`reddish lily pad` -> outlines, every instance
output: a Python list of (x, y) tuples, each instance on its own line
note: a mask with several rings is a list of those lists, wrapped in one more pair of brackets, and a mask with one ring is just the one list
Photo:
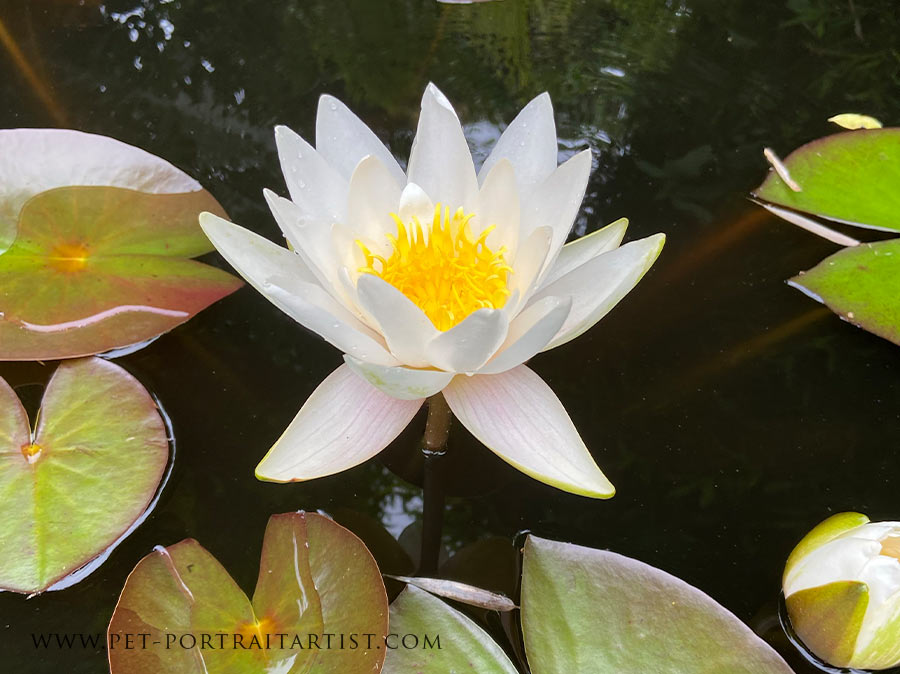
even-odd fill
[(900, 128), (883, 129), (850, 131), (829, 136), (804, 145), (789, 155), (783, 163), (793, 180), (802, 190), (792, 190), (774, 170), (755, 192), (754, 196), (770, 203), (857, 226), (888, 231), (900, 231)]
[(812, 269), (790, 279), (789, 283), (824, 304), (847, 321), (894, 343), (900, 345), (900, 238), (846, 248), (827, 258)]
[(146, 510), (158, 488), (169, 456), (167, 433), (156, 404), (144, 388), (122, 368), (103, 359), (93, 358), (62, 363), (48, 383), (36, 427), (32, 433), (26, 412), (10, 387), (0, 378), (0, 501), (3, 505), (3, 516), (0, 520), (0, 588), (25, 593), (42, 592), (105, 552), (125, 536)]
[(272, 516), (266, 530), (257, 586), (251, 602), (212, 555), (191, 538), (166, 548), (159, 547), (138, 563), (127, 580), (108, 629), (111, 674), (226, 674), (293, 674), (303, 672), (322, 674), (360, 674), (380, 671), (384, 660), (383, 642), (388, 630), (388, 610), (386, 593), (376, 563), (359, 538), (331, 520), (318, 514), (300, 512)]
[(188, 258), (213, 250), (197, 222), (199, 212), (210, 209), (223, 213), (216, 201), (204, 190), (175, 194), (153, 194), (115, 187), (63, 187), (39, 193), (24, 204), (19, 215), (17, 239), (0, 257), (0, 360), (38, 360), (71, 358), (131, 346), (172, 329), (243, 284), (233, 275)]

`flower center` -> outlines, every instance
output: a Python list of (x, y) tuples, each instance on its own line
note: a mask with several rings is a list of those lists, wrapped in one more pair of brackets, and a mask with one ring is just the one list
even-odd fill
[(50, 265), (58, 271), (66, 273), (72, 273), (80, 271), (86, 266), (89, 253), (87, 247), (82, 244), (77, 244), (63, 243), (56, 246), (52, 251), (50, 257)]
[(42, 447), (34, 442), (23, 445), (21, 451), (24, 457), (29, 464), (33, 464), (40, 458), (42, 451)]
[(438, 330), (448, 330), (480, 308), (501, 308), (509, 297), (508, 276), (512, 269), (506, 263), (504, 246), (495, 251), (488, 246), (486, 239), (494, 227), (489, 227), (476, 238), (472, 236), (468, 223), (474, 214), (466, 215), (461, 207), (451, 217), (449, 207), (442, 212), (438, 203), (431, 225), (425, 228), (414, 216), (412, 223), (404, 223), (395, 213), (390, 214), (397, 225), (397, 236), (387, 235), (393, 249), (387, 258), (374, 254), (361, 242), (357, 242), (365, 257), (366, 264), (358, 271), (376, 275), (391, 284), (422, 309)]
[(881, 555), (892, 557), (900, 560), (900, 536), (896, 536), (892, 537), (888, 537), (882, 541), (882, 546)]

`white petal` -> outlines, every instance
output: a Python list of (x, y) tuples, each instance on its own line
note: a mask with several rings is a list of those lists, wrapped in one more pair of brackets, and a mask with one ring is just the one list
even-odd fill
[(479, 309), (450, 329), (440, 333), (429, 342), (426, 348), (426, 357), (433, 366), (451, 372), (471, 373), (479, 369), (495, 353), (506, 337), (509, 325), (507, 315), (500, 309)]
[[(433, 220), (435, 211), (435, 205), (421, 187), (414, 183), (408, 183), (403, 190), (401, 195), (398, 216), (405, 225), (417, 221), (427, 230)], [(391, 232), (396, 234), (396, 227), (392, 227)]]
[(527, 302), (536, 288), (541, 270), (545, 268), (545, 263), (550, 251), (552, 236), (552, 230), (548, 227), (538, 227), (524, 240), (518, 250), (512, 264), (513, 271), (510, 277), (509, 286), (512, 293), (518, 297), (517, 303), (513, 305), (511, 296), (508, 301), (509, 310), (513, 316), (517, 314), (521, 306)]
[(586, 236), (579, 238), (563, 246), (555, 262), (546, 272), (540, 282), (540, 286), (548, 285), (595, 257), (616, 248), (620, 245), (628, 225), (627, 218), (622, 218)]
[(386, 395), (353, 373), (347, 365), (343, 364), (324, 380), (308, 399), (287, 429), (258, 465), (255, 473), (259, 479), (278, 482), (308, 480), (338, 473), (364, 462), (385, 448), (408, 424), (421, 406), (422, 400), (402, 400)]
[(559, 166), (547, 180), (531, 189), (522, 193), (522, 221), (523, 233), (528, 234), (535, 228), (541, 226), (551, 226), (553, 235), (550, 253), (547, 262), (548, 267), (554, 261), (559, 250), (564, 244), (582, 204), (587, 186), (592, 162), (590, 150), (584, 150)]
[(563, 276), (553, 283), (544, 287), (533, 296), (531, 303), (550, 296), (572, 297), (572, 308), (563, 326), (545, 350), (554, 348), (571, 340), (585, 332), (604, 316), (638, 283), (660, 254), (665, 241), (665, 235), (657, 234), (628, 244), (598, 256)]
[(361, 160), (354, 172), (350, 181), (348, 201), (348, 224), (357, 237), (366, 237), (384, 244), (388, 244), (385, 234), (396, 228), (390, 214), (397, 212), (401, 197), (401, 187), (382, 162), (377, 157), (370, 155)]
[(881, 543), (854, 538), (838, 538), (814, 550), (795, 565), (785, 579), (783, 587), (786, 598), (799, 591), (839, 581), (859, 581), (861, 572), (868, 562), (881, 552)]
[(408, 180), (421, 186), (433, 201), (449, 207), (452, 212), (462, 206), (467, 213), (474, 209), (478, 186), (473, 161), (458, 117), (447, 99), (433, 84), (428, 84), (422, 100), (422, 108), (416, 136), (412, 147), (409, 164)]
[(483, 182), (495, 164), (502, 159), (509, 159), (515, 167), (519, 186), (523, 189), (528, 186), (542, 182), (553, 173), (557, 166), (557, 139), (552, 106), (549, 94), (545, 92), (534, 99), (522, 110), (503, 133), (489, 156), (484, 163), (478, 175), (479, 181)]
[(336, 284), (336, 272), (338, 265), (332, 242), (331, 225), (321, 222), (313, 222), (305, 219), (303, 211), (292, 201), (279, 196), (270, 190), (264, 189), (264, 196), (275, 219), (286, 239), (316, 276), (324, 288), (329, 289)]
[(428, 367), (432, 365), (425, 354), (426, 345), (437, 335), (438, 331), (422, 310), (411, 301), (396, 288), (379, 277), (369, 274), (362, 274), (358, 280), (357, 289), (360, 303), (377, 323), (390, 351), (402, 364), (412, 367)]
[(492, 225), (496, 228), (489, 236), (487, 240), (489, 246), (496, 251), (502, 246), (506, 248), (506, 259), (511, 260), (515, 258), (520, 226), (520, 200), (513, 166), (506, 158), (497, 162), (486, 178), (478, 196), (478, 204), (475, 210), (475, 216), (472, 221), (473, 233), (477, 235)]
[(2, 129), (0, 133), (0, 254), (12, 243), (19, 213), (25, 202), (37, 193), (63, 186), (111, 186), (152, 193), (172, 193), (193, 192), (202, 189), (198, 182), (168, 162), (141, 149), (108, 137), (65, 129)]
[(425, 398), (435, 394), (444, 388), (453, 377), (454, 373), (432, 370), (414, 369), (400, 366), (396, 367), (387, 367), (364, 362), (345, 354), (344, 359), (348, 366), (358, 375), (383, 392), (393, 397), (405, 400), (415, 400)]
[(277, 126), (275, 130), (276, 142), (282, 170), (291, 198), (303, 212), (305, 220), (327, 224), (346, 221), (347, 180), (337, 173), (316, 150), (297, 134), (285, 126)]
[(379, 337), (310, 279), (310, 273), (297, 255), (245, 229), (209, 213), (200, 215), (200, 225), (221, 254), (248, 282), (281, 310), (341, 350), (363, 360), (389, 366), (400, 364), (385, 349)]
[(491, 375), (458, 376), (442, 391), (454, 414), (473, 435), (507, 462), (534, 478), (563, 490), (592, 497), (609, 498), (615, 494), (614, 487), (598, 468), (558, 398), (540, 377), (523, 364), (504, 373)]
[(571, 308), (571, 298), (546, 297), (528, 307), (512, 321), (506, 340), (492, 359), (477, 372), (481, 374), (492, 374), (501, 373), (525, 362), (541, 351), (557, 333), (563, 324)]
[(322, 95), (319, 100), (316, 122), (316, 148), (326, 161), (341, 175), (348, 180), (364, 156), (371, 155), (378, 158), (400, 185), (406, 183), (406, 177), (393, 155), (371, 130), (341, 101), (329, 95)]

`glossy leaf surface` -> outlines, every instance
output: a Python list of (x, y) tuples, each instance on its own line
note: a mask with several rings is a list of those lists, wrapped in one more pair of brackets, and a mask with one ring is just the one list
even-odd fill
[[(109, 627), (109, 642), (122, 645), (110, 650), (111, 674), (203, 673), (208, 674), (296, 674), (304, 671), (319, 674), (361, 674), (380, 670), (384, 657), (383, 639), (388, 627), (387, 597), (377, 566), (361, 541), (343, 527), (320, 515), (301, 512), (272, 516), (266, 529), (258, 580), (251, 602), (212, 555), (191, 538), (164, 549), (160, 547), (139, 562), (127, 580)], [(146, 648), (126, 649), (127, 634), (148, 634)], [(204, 635), (215, 635), (213, 645), (205, 644)]]
[(757, 198), (777, 205), (868, 228), (896, 231), (900, 231), (900, 129), (888, 128), (840, 133), (811, 142), (794, 151), (783, 162), (791, 177), (802, 189), (798, 192), (793, 190), (773, 170), (754, 194)]
[(826, 305), (848, 322), (900, 345), (900, 239), (885, 241), (845, 248), (837, 253), (828, 257), (812, 269), (789, 280), (790, 284)]
[(16, 241), (0, 258), (0, 360), (35, 360), (68, 358), (93, 354), (142, 342), (173, 328), (241, 286), (239, 278), (189, 258), (213, 249), (197, 224), (198, 213), (204, 210), (222, 211), (213, 198), (205, 191), (170, 194), (152, 194), (114, 187), (62, 187), (35, 195), (21, 208)]
[(145, 511), (160, 483), (169, 455), (166, 430), (155, 402), (140, 383), (118, 365), (96, 358), (68, 362), (60, 365), (47, 386), (33, 439), (26, 412), (13, 391), (0, 378), (0, 501), (3, 505), (3, 516), (0, 520), (0, 588), (27, 593), (41, 592), (81, 567), (118, 541)]
[[(389, 650), (383, 672), (387, 674), (444, 674), (448, 672), (480, 674), (515, 674), (517, 671), (503, 651), (488, 634), (466, 616), (427, 592), (414, 586), (408, 586), (391, 605), (391, 633), (399, 635), (415, 635), (421, 644), (416, 648), (401, 648)], [(424, 648), (424, 640), (426, 635), (431, 639), (440, 636), (440, 648)]]
[(699, 590), (666, 573), (635, 560), (614, 553), (529, 537), (525, 545), (522, 590), (522, 618), (527, 656), (533, 674), (556, 674), (560, 672), (590, 672), (598, 674), (620, 674), (624, 672), (653, 672), (657, 674), (697, 674), (715, 672), (734, 674), (791, 674), (791, 670), (779, 655), (728, 611)]

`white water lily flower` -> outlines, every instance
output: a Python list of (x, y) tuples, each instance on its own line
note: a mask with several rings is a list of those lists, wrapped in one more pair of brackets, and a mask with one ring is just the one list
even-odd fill
[(200, 216), (203, 229), (224, 257), (272, 303), (344, 352), (345, 363), (322, 382), (256, 469), (260, 479), (282, 482), (310, 479), (332, 474), (362, 463), (386, 447), (411, 420), (427, 397), (442, 391), (453, 413), (473, 435), (506, 461), (532, 477), (565, 490), (594, 497), (611, 497), (615, 489), (596, 465), (557, 396), (524, 362), (539, 352), (564, 344), (590, 328), (635, 286), (659, 255), (665, 239), (661, 233), (620, 247), (627, 223), (624, 219), (564, 246), (584, 195), (591, 166), (590, 149), (557, 166), (556, 133), (549, 96), (543, 93), (526, 106), (508, 127), (477, 174), (461, 125), (450, 103), (434, 85), (428, 85), (406, 174), (374, 133), (334, 97), (322, 96), (318, 109), (315, 149), (287, 127), (276, 127), (278, 151), (291, 199), (264, 192), (270, 207), (289, 244), (289, 250), (208, 213)]
[(871, 523), (866, 516), (856, 513), (842, 513), (829, 518), (810, 532), (791, 554), (786, 567), (783, 583), (786, 606), (795, 632), (809, 649), (829, 665), (862, 669), (887, 669), (900, 665), (900, 522)]

